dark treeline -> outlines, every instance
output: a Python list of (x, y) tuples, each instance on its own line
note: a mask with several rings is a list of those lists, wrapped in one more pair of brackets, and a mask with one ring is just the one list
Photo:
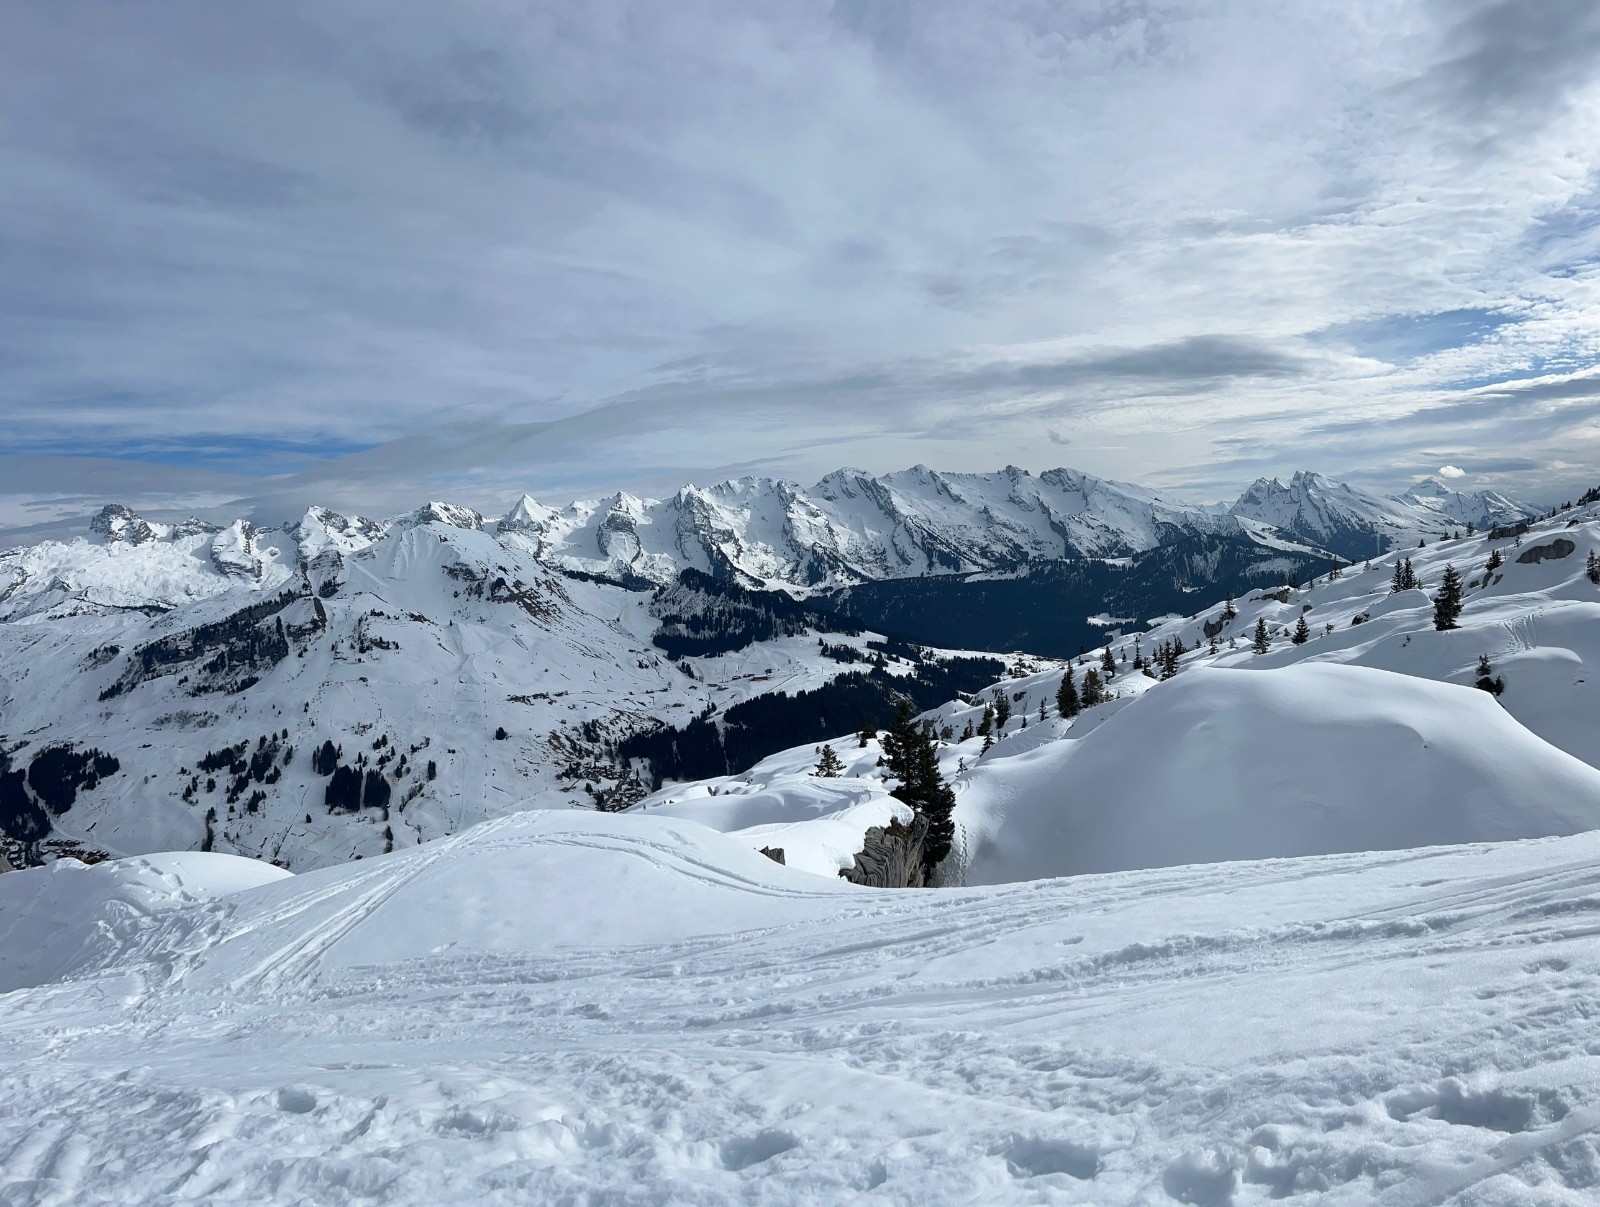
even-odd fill
[(661, 622), (652, 642), (674, 659), (690, 656), (708, 656), (740, 650), (754, 642), (813, 631), (855, 635), (861, 633), (860, 625), (817, 608), (780, 591), (757, 590), (722, 581), (691, 568), (682, 571), (676, 584), (659, 590), (652, 604), (652, 614)]
[(1146, 619), (1166, 613), (1190, 614), (1231, 590), (1241, 594), (1264, 585), (1276, 585), (1290, 561), (1299, 575), (1326, 573), (1331, 562), (1325, 558), (1279, 554), (1239, 537), (1195, 536), (1134, 556), (1119, 566), (1097, 558), (1037, 563), (1022, 577), (999, 579), (985, 576), (955, 575), (878, 581), (836, 590), (821, 597), (829, 607), (864, 627), (901, 635), (934, 646), (1007, 652), (1022, 650), (1047, 656), (1066, 657), (1105, 643), (1108, 629), (1088, 623), (1091, 614), (1134, 618), (1125, 628), (1143, 628)]
[(291, 590), (258, 604), (251, 605), (219, 621), (202, 625), (182, 633), (157, 639), (134, 650), (122, 675), (99, 694), (102, 701), (112, 699), (148, 680), (172, 673), (204, 658), (203, 671), (217, 678), (193, 690), (240, 690), (257, 681), (254, 673), (229, 680), (227, 676), (263, 670), (288, 657), (289, 642), (280, 616), (268, 627), (260, 623), (288, 607), (300, 596)]
[(64, 814), (75, 804), (79, 792), (91, 790), (103, 779), (118, 773), (121, 764), (115, 757), (95, 748), (78, 750), (69, 745), (53, 745), (38, 751), (25, 769), (0, 747), (0, 834), (24, 843), (34, 843), (46, 837), (52, 829), (52, 815)]
[(866, 727), (881, 728), (893, 723), (898, 698), (907, 697), (920, 712), (992, 683), (1006, 672), (1003, 662), (991, 658), (959, 658), (921, 662), (911, 674), (893, 675), (881, 668), (843, 674), (824, 686), (794, 694), (772, 693), (733, 706), (722, 716), (722, 726), (704, 717), (681, 727), (663, 727), (630, 736), (617, 744), (614, 754), (621, 759), (643, 758), (649, 762), (655, 787), (665, 778), (685, 780), (735, 773), (780, 750), (802, 743), (833, 739)]

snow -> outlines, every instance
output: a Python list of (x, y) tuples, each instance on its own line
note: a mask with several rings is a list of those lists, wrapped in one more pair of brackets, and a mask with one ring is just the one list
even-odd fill
[(1048, 741), (1025, 753), (987, 761), (969, 775), (958, 800), (957, 821), (970, 832), (969, 883), (991, 883), (1146, 867), (1541, 837), (1600, 828), (1600, 772), (1548, 745), (1515, 722), (1488, 693), (1365, 668), (1310, 663), (1266, 672), (1198, 668), (1151, 689), (1079, 741)]
[[(654, 817), (542, 814), (499, 820), (424, 847), (132, 916), (93, 966), (6, 995), (0, 1014), (0, 1201), (20, 1207), (73, 1203), (432, 1204), (447, 1202), (1078, 1203), (1581, 1204), (1600, 1186), (1600, 1070), (1591, 1017), (1600, 978), (1600, 835), (1392, 853), (1222, 864), (958, 890), (874, 892), (780, 867), (697, 825)], [(27, 883), (95, 872), (48, 869), (0, 877)]]
[(34, 986), (113, 961), (123, 936), (154, 914), (198, 901), (221, 897), (286, 878), (291, 873), (257, 861), (217, 853), (181, 852), (110, 861), (90, 866), (73, 859), (62, 859), (40, 868), (0, 876), (0, 993)]
[(745, 774), (666, 787), (637, 806), (646, 815), (684, 818), (723, 832), (736, 842), (756, 850), (772, 847), (784, 851), (786, 865), (830, 878), (852, 865), (867, 828), (910, 819), (910, 809), (889, 796), (889, 787), (876, 771), (881, 748), (875, 739), (863, 747), (853, 738), (831, 743), (845, 770), (839, 778), (822, 778), (812, 775), (821, 747), (798, 747), (770, 757)]
[[(0, 560), (0, 697), (13, 750), (117, 735), (124, 766), (57, 819), (67, 836), (143, 851), (197, 843), (205, 804), (184, 803), (161, 771), (242, 736), (288, 729), (301, 752), (325, 734), (376, 757), (375, 729), (442, 767), (394, 817), (302, 815), (319, 782), (303, 753), (284, 769), (279, 801), (222, 822), (223, 841), (307, 869), (301, 875), (226, 854), (159, 853), (87, 866), (69, 858), (0, 879), (0, 1205), (152, 1203), (1062, 1203), (1591, 1204), (1600, 1192), (1600, 929), (1600, 727), (1595, 727), (1600, 591), (1583, 570), (1600, 537), (1595, 508), (1536, 523), (1520, 544), (1477, 536), (1400, 551), (1320, 582), (1164, 620), (1139, 638), (1111, 635), (1114, 698), (1068, 721), (1053, 716), (1061, 666), (1013, 660), (1012, 677), (926, 713), (957, 796), (959, 889), (871, 891), (840, 880), (866, 828), (905, 814), (878, 764), (880, 743), (840, 735), (841, 777), (816, 777), (819, 744), (796, 746), (735, 775), (665, 787), (624, 815), (565, 808), (575, 791), (548, 734), (700, 715), (762, 690), (803, 688), (845, 668), (818, 658), (813, 634), (675, 666), (650, 649), (649, 595), (551, 573), (538, 528), (578, 515), (523, 503), (498, 526), (439, 503), (387, 526), (313, 510), (293, 531), (162, 529), (118, 513), (118, 537), (29, 548)], [(315, 561), (327, 629), (245, 694), (187, 695), (169, 675), (101, 701), (127, 650), (273, 595)], [(885, 541), (917, 535), (912, 509), (959, 535), (962, 509), (1048, 502), (1030, 474), (942, 475), (921, 468), (881, 479), (839, 474), (827, 486)], [(787, 573), (721, 519), (804, 523), (826, 554), (825, 509), (752, 479), (674, 497), (719, 535), (693, 553)], [(594, 557), (651, 549), (664, 512), (621, 496), (596, 510)], [(1469, 581), (1459, 630), (1435, 632), (1430, 598), (1447, 563)], [(1185, 648), (1176, 678), (1158, 683), (1121, 658), (1177, 638)], [(960, 736), (1003, 694), (1013, 714), (992, 745)], [(1427, 590), (1388, 592), (1398, 555), (1411, 559)], [(1471, 688), (1482, 652), (1507, 683), (1499, 698)], [(1519, 553), (1561, 535), (1569, 556), (1521, 565)], [(1166, 505), (1129, 487), (1121, 515)], [(1247, 645), (1258, 617), (1274, 635), (1264, 656)], [(1051, 490), (1104, 491), (1058, 473)], [(283, 616), (308, 624), (310, 597)], [(1312, 639), (1285, 640), (1302, 615)]]

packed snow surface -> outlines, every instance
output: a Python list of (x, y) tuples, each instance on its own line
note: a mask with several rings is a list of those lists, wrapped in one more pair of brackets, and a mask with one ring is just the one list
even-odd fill
[[(159, 860), (12, 873), (3, 882), (45, 893), (56, 876), (102, 885), (80, 908), (57, 896), (50, 934), (80, 947), (100, 933), (93, 961), (0, 1001), (0, 1201), (12, 1206), (114, 1203), (1071, 1203), (1582, 1204), (1600, 1188), (1600, 1057), (1592, 1020), (1600, 978), (1600, 835), (1427, 850), (1187, 867), (962, 890), (869, 891), (782, 867), (684, 820), (546, 812), (492, 821), (457, 836), (337, 868), (128, 911), (105, 932), (102, 902), (141, 894)], [(41, 935), (5, 929), (7, 959)]]

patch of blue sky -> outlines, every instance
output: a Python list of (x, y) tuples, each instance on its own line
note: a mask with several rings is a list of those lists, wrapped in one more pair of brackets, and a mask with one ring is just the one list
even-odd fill
[(299, 472), (318, 462), (331, 461), (375, 447), (373, 442), (353, 442), (332, 438), (288, 440), (266, 436), (202, 434), (178, 442), (156, 441), (85, 442), (29, 444), (27, 453), (98, 458), (197, 469), (253, 477), (271, 477)]
[(1487, 309), (1464, 308), (1419, 315), (1389, 315), (1334, 325), (1309, 334), (1307, 338), (1315, 342), (1345, 347), (1359, 355), (1393, 364), (1407, 364), (1434, 353), (1479, 343), (1496, 330), (1521, 321), (1517, 314)]

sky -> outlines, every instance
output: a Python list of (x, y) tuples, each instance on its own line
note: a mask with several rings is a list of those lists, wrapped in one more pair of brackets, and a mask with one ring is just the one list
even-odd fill
[(1544, 502), (1600, 480), (1600, 4), (1579, 0), (435, 0), (54, 1), (8, 5), (0, 54), (0, 523), (14, 531), (115, 497), (149, 507), (295, 509), (311, 500), (382, 513), (438, 496), (493, 510), (526, 491), (547, 501), (760, 472), (810, 482), (832, 469), (1074, 467), (1207, 500), (1232, 498), (1254, 477), (1307, 469), (1390, 490), (1444, 469), (1456, 488), (1496, 487)]

